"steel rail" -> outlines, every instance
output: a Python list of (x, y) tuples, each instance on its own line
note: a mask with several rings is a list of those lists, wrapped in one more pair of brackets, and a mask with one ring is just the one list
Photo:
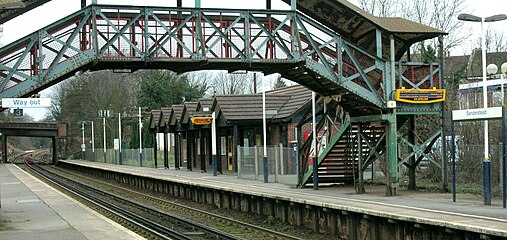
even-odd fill
[(195, 208), (173, 202), (170, 202), (161, 198), (153, 196), (140, 192), (105, 182), (96, 180), (96, 179), (77, 174), (70, 171), (61, 169), (62, 168), (57, 168), (58, 170), (67, 174), (82, 178), (105, 185), (115, 188), (122, 190), (120, 191), (128, 192), (139, 195), (145, 198), (152, 199), (156, 201), (163, 202), (164, 204), (168, 204), (184, 209), (191, 211), (194, 211), (200, 214), (207, 215), (218, 219), (222, 219), (226, 221), (247, 227), (253, 229), (266, 232), (270, 234), (276, 235), (284, 238), (297, 240), (301, 240), (301, 238), (296, 237), (259, 226), (252, 224), (240, 221), (205, 211)]
[[(108, 212), (109, 212), (134, 225), (162, 239), (192, 239), (190, 237), (145, 218), (122, 208), (114, 205), (92, 195), (84, 191), (76, 189), (68, 184), (59, 181), (49, 174), (44, 172), (38, 167), (32, 164), (26, 164), (24, 165), (35, 173), (54, 184), (78, 196)], [(105, 192), (95, 189), (105, 196), (110, 196), (116, 199), (121, 199), (121, 198)], [(93, 189), (92, 187), (81, 184), (70, 179), (65, 179), (76, 184), (81, 185), (86, 188)]]

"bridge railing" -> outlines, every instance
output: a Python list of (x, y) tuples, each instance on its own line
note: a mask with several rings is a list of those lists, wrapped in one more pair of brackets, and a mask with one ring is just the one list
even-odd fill
[[(26, 95), (31, 91), (50, 85), (52, 81), (67, 77), (79, 70), (93, 66), (97, 69), (134, 67), (140, 68), (156, 64), (155, 67), (166, 68), (182, 72), (201, 69), (221, 69), (226, 70), (249, 69), (272, 72), (276, 68), (272, 63), (285, 64), (305, 63), (304, 67), (313, 73), (314, 81), (324, 78), (336, 83), (337, 87), (362, 97), (379, 106), (383, 106), (386, 98), (384, 78), (386, 80), (386, 61), (344, 39), (334, 31), (296, 11), (214, 9), (191, 9), (181, 8), (91, 5), (20, 40), (0, 49), (0, 95), (5, 96)], [(413, 87), (427, 87), (411, 80), (417, 75), (406, 71), (407, 63), (399, 63), (400, 81)], [(200, 63), (188, 67), (180, 62)], [(164, 65), (165, 62), (176, 63), (172, 65)], [(430, 82), (429, 86), (440, 86)]]
[(439, 63), (423, 62), (405, 62), (399, 61), (397, 67), (397, 74), (398, 80), (396, 84), (398, 88), (415, 89), (429, 89), (433, 88), (441, 89), (442, 83), (441, 85), (440, 73), (441, 69)]

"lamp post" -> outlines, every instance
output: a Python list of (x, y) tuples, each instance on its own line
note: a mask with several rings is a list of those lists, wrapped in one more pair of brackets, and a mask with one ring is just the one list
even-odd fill
[[(482, 60), (482, 67), (483, 89), (483, 100), (484, 108), (487, 108), (487, 87), (486, 83), (487, 79), (486, 72), (486, 49), (484, 27), (484, 22), (492, 22), (501, 21), (507, 19), (507, 15), (505, 14), (494, 15), (489, 17), (484, 18), (469, 14), (460, 14), (458, 17), (459, 20), (465, 21), (480, 22), (481, 24), (481, 38)], [(486, 119), (484, 122), (484, 149), (483, 172), (483, 180), (484, 202), (485, 205), (491, 205), (491, 196), (490, 173), (490, 168), (488, 134), (488, 122)]]
[[(502, 190), (503, 208), (506, 208), (507, 204), (506, 200), (507, 198), (507, 191), (506, 187), (507, 181), (505, 164), (506, 166), (506, 151), (505, 144), (506, 140), (505, 125), (505, 119), (504, 88), (504, 79), (503, 75), (507, 72), (507, 62), (504, 62), (501, 66), (500, 82), (501, 86), (501, 90), (502, 98), (501, 96), (502, 114), (502, 147), (501, 162), (500, 167), (501, 165)], [(489, 64), (487, 67), (487, 74), (492, 75), (496, 74), (498, 71), (497, 65), (493, 64)]]
[(122, 127), (121, 122), (121, 113), (118, 113), (118, 121), (119, 129), (118, 127), (119, 141), (119, 165), (122, 165), (122, 136), (121, 125)]
[(106, 152), (107, 148), (106, 147), (106, 126), (105, 115), (103, 118), (103, 152), (104, 160), (105, 164), (107, 162), (106, 159), (106, 154), (107, 156)]
[(504, 62), (501, 66), (501, 79), (502, 83), (501, 87), (502, 95), (502, 106), (505, 106), (504, 97), (505, 99), (504, 94), (504, 86), (503, 82), (504, 78), (504, 74), (506, 74), (507, 72), (507, 62)]
[(84, 158), (85, 153), (85, 149), (84, 134), (84, 121), (81, 122), (82, 127), (81, 125), (82, 135), (82, 143), (81, 147), (82, 151), (80, 152), (82, 152), (81, 156), (81, 160), (84, 160), (85, 156)]
[(141, 108), (140, 106), (138, 111), (139, 129), (139, 156), (140, 166), (142, 167), (143, 156), (142, 151), (142, 127), (141, 112)]
[(266, 98), (264, 82), (264, 77), (262, 82), (263, 88), (262, 99), (263, 119), (263, 145), (264, 143), (263, 152), (263, 175), (264, 183), (268, 183), (268, 166), (267, 147), (267, 132), (266, 113)]
[(95, 159), (95, 155), (94, 150), (95, 150), (94, 139), (94, 123), (95, 122), (91, 121), (91, 144), (92, 148), (91, 155), (92, 153), (91, 160), (92, 161), (96, 160)]

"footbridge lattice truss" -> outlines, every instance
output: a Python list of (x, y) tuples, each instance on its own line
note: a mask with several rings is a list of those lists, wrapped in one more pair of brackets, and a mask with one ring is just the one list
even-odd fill
[[(332, 96), (348, 113), (351, 118), (351, 127), (363, 123), (366, 130), (371, 122), (381, 122), (380, 127), (385, 129), (385, 140), (378, 140), (376, 145), (387, 145), (381, 152), (387, 155), (389, 182), (395, 184), (398, 180), (397, 124), (420, 113), (440, 114), (442, 110), (442, 103), (411, 104), (398, 102), (398, 109), (387, 109), (387, 102), (394, 99), (394, 90), (404, 87), (408, 89), (442, 88), (442, 56), (439, 63), (422, 63), (410, 62), (410, 53), (404, 62), (402, 57), (413, 43), (438, 36), (441, 52), (444, 32), (402, 19), (392, 18), (378, 18), (367, 14), (344, 0), (327, 1), (300, 0), (295, 11), (151, 7), (99, 5), (92, 4), (52, 24), (0, 49), (0, 97), (26, 97), (68, 78), (79, 71), (110, 69), (134, 70), (141, 69), (168, 69), (179, 73), (207, 69), (235, 71), (240, 70), (261, 71), (267, 74), (276, 72), (324, 96)], [(431, 147), (416, 145), (413, 135), (408, 141), (415, 151), (425, 151)], [(328, 166), (331, 161), (319, 156), (319, 169)], [(301, 180), (302, 185), (312, 176), (309, 167)], [(380, 154), (376, 147), (369, 147), (371, 156)], [(362, 154), (349, 156), (353, 161), (362, 159)], [(409, 164), (410, 169), (415, 170), (416, 164)], [(295, 9), (295, 1), (291, 1), (291, 9)], [(442, 136), (442, 130), (434, 136)], [(360, 139), (349, 142), (364, 142)], [(339, 143), (339, 136), (333, 138)]]
[[(28, 96), (63, 80), (79, 71), (107, 69), (124, 69), (159, 68), (182, 72), (207, 69), (220, 69), (232, 71), (245, 69), (267, 73), (280, 73), (286, 78), (299, 83), (323, 95), (339, 95), (346, 110), (357, 116), (372, 114), (386, 107), (386, 101), (390, 99), (393, 93), (394, 84), (388, 84), (386, 80), (392, 77), (392, 65), (397, 68), (396, 85), (410, 88), (439, 87), (440, 65), (420, 65), (430, 70), (423, 75), (414, 73), (413, 63), (393, 63), (382, 58), (382, 54), (373, 54), (357, 46), (322, 24), (296, 11), (257, 10), (191, 9), (180, 8), (91, 5), (0, 49), (0, 97), (19, 97)], [(435, 111), (439, 106), (432, 105)]]

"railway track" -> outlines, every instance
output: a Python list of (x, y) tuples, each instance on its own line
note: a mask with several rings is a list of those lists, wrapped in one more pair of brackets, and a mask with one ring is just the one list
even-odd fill
[(51, 150), (49, 149), (38, 149), (40, 150), (29, 151), (18, 154), (14, 156), (10, 157), (10, 162), (15, 163), (13, 164), (19, 163), (23, 163), (28, 155), (32, 155), (32, 159), (33, 159), (35, 163), (49, 164), (51, 161)]
[(77, 181), (48, 172), (36, 164), (25, 164), (25, 168), (28, 169), (47, 181), (82, 199), (98, 208), (103, 212), (107, 212), (108, 217), (112, 218), (133, 230), (144, 237), (151, 239), (241, 239), (232, 235), (174, 215), (134, 201), (130, 200), (126, 198)]
[[(208, 239), (212, 238), (217, 239), (301, 239), (296, 237), (285, 234), (265, 228), (215, 214), (198, 209), (176, 203), (163, 198), (133, 190), (129, 188), (121, 187), (116, 184), (112, 184), (68, 171), (53, 167), (46, 167), (46, 169), (53, 173), (63, 177), (66, 179), (83, 183), (88, 186), (92, 185), (99, 189), (100, 194), (111, 194), (115, 197), (108, 197), (119, 199), (123, 202), (130, 202), (133, 198), (137, 203), (141, 202), (145, 209), (140, 212), (151, 212), (156, 218), (170, 212), (173, 215), (182, 216), (185, 218), (177, 217), (176, 222), (189, 221), (185, 219), (190, 219), (194, 221), (199, 221), (199, 225), (207, 226), (208, 228), (220, 230), (210, 235), (203, 235), (204, 230), (200, 230), (193, 228), (186, 231), (186, 236), (191, 236), (191, 239)], [(226, 235), (220, 236), (219, 232)], [(133, 209), (138, 207), (129, 207)]]

